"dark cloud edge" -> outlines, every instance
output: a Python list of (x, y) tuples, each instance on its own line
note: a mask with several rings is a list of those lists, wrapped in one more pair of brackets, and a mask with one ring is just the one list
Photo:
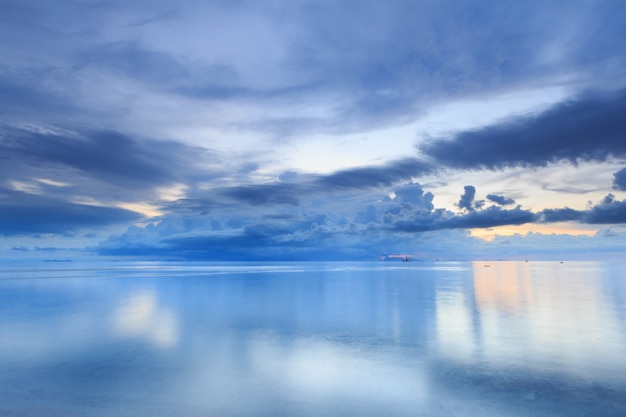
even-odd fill
[[(456, 169), (481, 170), (495, 170), (519, 166), (526, 167), (541, 167), (560, 161), (568, 161), (575, 165), (581, 161), (590, 161), (603, 162), (613, 158), (626, 158), (626, 88), (617, 91), (605, 92), (585, 92), (563, 101), (542, 112), (510, 118), (502, 122), (476, 129), (459, 132), (450, 137), (436, 138), (417, 147), (419, 151), (435, 165)], [(616, 178), (616, 186), (622, 186), (624, 173), (620, 173)]]

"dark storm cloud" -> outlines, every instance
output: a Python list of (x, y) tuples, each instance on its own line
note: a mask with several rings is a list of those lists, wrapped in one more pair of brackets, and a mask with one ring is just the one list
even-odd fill
[(515, 204), (515, 200), (499, 195), (492, 194), (488, 194), (486, 197), (487, 199), (500, 205), (508, 205)]
[(451, 139), (431, 142), (421, 147), (423, 153), (443, 165), (455, 168), (470, 169), (497, 169), (516, 166), (544, 166), (549, 163), (565, 160), (575, 164), (579, 161), (604, 161), (610, 157), (626, 157), (626, 89), (615, 93), (601, 93), (589, 94), (561, 103), (546, 111), (535, 115), (517, 118), (507, 122), (457, 134)]
[(4, 235), (61, 234), (85, 228), (91, 228), (131, 222), (142, 218), (137, 213), (115, 207), (106, 207), (72, 203), (67, 201), (53, 199), (48, 197), (0, 189), (0, 235)]
[(614, 173), (613, 188), (620, 190), (626, 191), (626, 168), (624, 168)]

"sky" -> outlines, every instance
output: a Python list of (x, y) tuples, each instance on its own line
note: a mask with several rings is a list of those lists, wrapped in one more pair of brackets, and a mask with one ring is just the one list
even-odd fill
[(388, 0), (384, 2), (276, 0), (137, 0), (133, 1), (85, 0), (0, 0), (0, 259), (64, 260), (77, 258), (231, 260), (375, 260), (409, 256), (415, 260), (464, 259), (619, 259), (626, 250), (626, 42), (626, 3), (620, 0), (552, 1)]

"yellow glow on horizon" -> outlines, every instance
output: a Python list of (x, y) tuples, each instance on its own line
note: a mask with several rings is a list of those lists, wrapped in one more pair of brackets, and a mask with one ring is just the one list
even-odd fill
[(594, 236), (598, 230), (594, 228), (587, 229), (580, 225), (576, 225), (565, 223), (556, 223), (552, 224), (544, 224), (512, 225), (495, 227), (484, 229), (471, 229), (470, 233), (472, 237), (476, 237), (487, 241), (491, 241), (497, 236), (525, 235), (529, 233), (554, 234), (563, 234), (575, 236)]

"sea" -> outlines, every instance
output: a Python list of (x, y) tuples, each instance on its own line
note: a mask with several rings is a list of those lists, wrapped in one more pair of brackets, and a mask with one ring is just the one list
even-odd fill
[(178, 417), (211, 416), (548, 416), (626, 416), (626, 262), (415, 262), (112, 262), (19, 262), (0, 263), (0, 416)]

